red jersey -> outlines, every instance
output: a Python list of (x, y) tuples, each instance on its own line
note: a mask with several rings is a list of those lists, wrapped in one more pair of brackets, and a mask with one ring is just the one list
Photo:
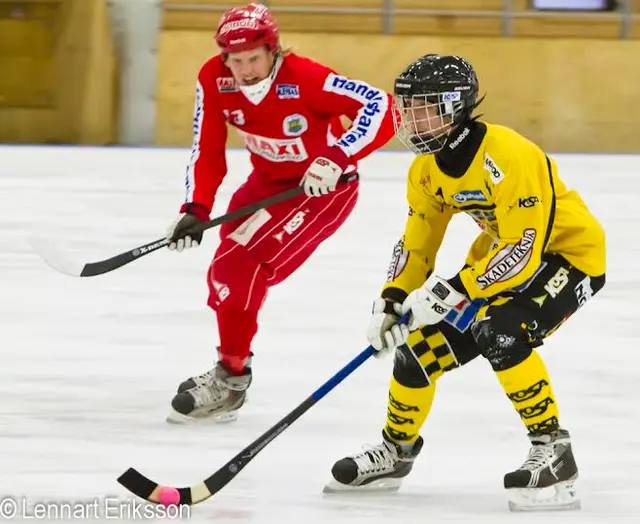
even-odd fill
[[(337, 163), (346, 172), (357, 170), (357, 161), (386, 144), (394, 135), (392, 98), (389, 94), (362, 81), (350, 79), (339, 75), (328, 67), (296, 54), (287, 54), (282, 58), (269, 90), (261, 101), (254, 103), (241, 91), (220, 55), (214, 56), (203, 65), (198, 76), (194, 120), (194, 138), (186, 178), (186, 200), (183, 209), (190, 203), (199, 204), (211, 212), (217, 190), (227, 173), (226, 155), (227, 123), (236, 128), (243, 138), (245, 146), (251, 154), (251, 162), (255, 170), (272, 180), (301, 180), (309, 164), (321, 155)], [(352, 121), (352, 126), (347, 130), (338, 118), (344, 115)]]

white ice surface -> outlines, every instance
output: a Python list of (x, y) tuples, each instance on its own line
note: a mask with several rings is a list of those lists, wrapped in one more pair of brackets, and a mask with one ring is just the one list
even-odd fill
[[(187, 485), (202, 480), (297, 405), (367, 345), (364, 336), (371, 303), (385, 277), (391, 250), (402, 230), (406, 212), (404, 181), (410, 154), (379, 153), (362, 163), (362, 189), (359, 203), (349, 222), (293, 277), (272, 291), (261, 317), (261, 329), (255, 342), (254, 379), (250, 401), (234, 426), (173, 426), (163, 420), (178, 382), (211, 366), (217, 341), (213, 315), (206, 307), (205, 273), (218, 236), (210, 231), (200, 249), (180, 254), (161, 250), (107, 275), (82, 280), (54, 272), (35, 255), (26, 240), (29, 235), (44, 236), (81, 261), (95, 261), (162, 237), (182, 198), (186, 149), (132, 149), (0, 147), (0, 496), (27, 497), (30, 505), (42, 500), (87, 501), (108, 495), (132, 500), (114, 479), (131, 465), (162, 484)], [(329, 523), (540, 522), (540, 515), (510, 515), (501, 485), (503, 473), (522, 463), (528, 448), (523, 428), (487, 363), (479, 359), (440, 380), (433, 411), (424, 429), (425, 448), (400, 492), (382, 496), (322, 496), (333, 462), (367, 443), (378, 443), (385, 418), (387, 390), (392, 361), (369, 361), (271, 444), (220, 494), (192, 510), (189, 523)], [(637, 299), (640, 288), (640, 156), (566, 156), (557, 156), (564, 180), (579, 190), (608, 232), (608, 280), (604, 291), (552, 337), (540, 351), (549, 368), (560, 405), (562, 422), (571, 432), (581, 473), (582, 512), (546, 515), (544, 522), (635, 522), (640, 511), (639, 362)], [(449, 277), (459, 268), (476, 228), (468, 218), (455, 217), (438, 260), (438, 272)], [(229, 154), (230, 171), (213, 213), (222, 214), (230, 194), (248, 172), (248, 159), (238, 150)]]

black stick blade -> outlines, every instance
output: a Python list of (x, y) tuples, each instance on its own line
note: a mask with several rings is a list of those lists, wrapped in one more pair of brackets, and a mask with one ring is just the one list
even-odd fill
[[(117, 480), (122, 486), (135, 495), (150, 502), (160, 504), (160, 492), (164, 487), (146, 477), (133, 468), (128, 468)], [(203, 482), (191, 487), (173, 488), (177, 489), (180, 495), (179, 505), (193, 505), (209, 498), (212, 494)]]

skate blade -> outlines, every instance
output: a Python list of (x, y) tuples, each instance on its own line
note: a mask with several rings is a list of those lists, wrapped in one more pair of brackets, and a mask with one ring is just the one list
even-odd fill
[(577, 510), (581, 509), (581, 501), (578, 496), (575, 486), (575, 480), (570, 480), (545, 488), (511, 489), (507, 490), (509, 498), (509, 509), (513, 512), (542, 511), (558, 511)]
[(348, 493), (386, 493), (398, 491), (402, 483), (402, 479), (396, 478), (387, 478), (383, 479), (379, 479), (366, 484), (358, 485), (354, 486), (343, 484), (333, 479), (323, 487), (323, 493), (327, 494)]
[(192, 416), (180, 414), (172, 408), (166, 418), (166, 422), (172, 424), (204, 424), (208, 423), (221, 424), (227, 424), (236, 421), (238, 417), (238, 411), (214, 413)]

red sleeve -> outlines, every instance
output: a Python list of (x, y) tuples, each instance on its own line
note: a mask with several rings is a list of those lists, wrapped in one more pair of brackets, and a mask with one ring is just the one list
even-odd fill
[(227, 128), (224, 116), (216, 103), (215, 82), (211, 88), (212, 81), (215, 77), (206, 63), (199, 73), (196, 88), (193, 124), (193, 141), (185, 178), (186, 194), (184, 203), (181, 208), (182, 212), (188, 211), (203, 219), (208, 219), (211, 212), (217, 191), (227, 173), (226, 152)]
[[(393, 97), (382, 90), (372, 86), (365, 82), (338, 75), (329, 68), (320, 66), (316, 78), (313, 103), (333, 116), (345, 115), (352, 120), (352, 126), (339, 138), (334, 146), (342, 152), (336, 156), (343, 156), (342, 163), (346, 164), (364, 158), (387, 143), (394, 136), (393, 107)], [(335, 155), (331, 158), (336, 161)]]

